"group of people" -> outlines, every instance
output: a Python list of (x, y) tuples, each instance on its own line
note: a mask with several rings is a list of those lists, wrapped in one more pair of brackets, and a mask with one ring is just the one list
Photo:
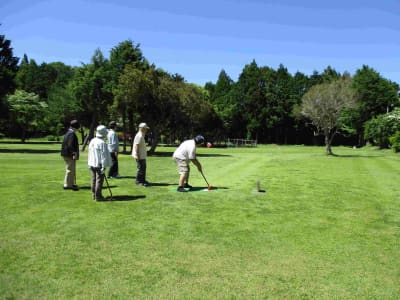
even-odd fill
[[(105, 199), (102, 194), (102, 190), (106, 168), (109, 168), (108, 174), (107, 178), (120, 178), (118, 162), (119, 144), (118, 136), (115, 131), (117, 126), (117, 122), (111, 121), (108, 129), (103, 125), (99, 125), (96, 129), (95, 137), (90, 141), (88, 148), (88, 167), (91, 174), (91, 188), (93, 200), (100, 201)], [(191, 161), (201, 173), (202, 167), (196, 156), (196, 148), (205, 142), (204, 136), (198, 135), (193, 139), (185, 141), (176, 149), (173, 155), (179, 175), (179, 184), (177, 190), (179, 192), (185, 192), (192, 187), (189, 183), (190, 165)], [(76, 132), (80, 127), (80, 123), (76, 120), (70, 121), (70, 127), (64, 137), (61, 148), (61, 155), (65, 161), (66, 169), (64, 181), (64, 189), (77, 191), (79, 189), (76, 183), (76, 161), (79, 160), (79, 144)], [(149, 182), (146, 180), (147, 158), (147, 151), (145, 137), (150, 127), (145, 123), (140, 123), (138, 127), (138, 131), (133, 141), (132, 155), (135, 160), (137, 165), (136, 178), (136, 185), (141, 186), (149, 186)]]

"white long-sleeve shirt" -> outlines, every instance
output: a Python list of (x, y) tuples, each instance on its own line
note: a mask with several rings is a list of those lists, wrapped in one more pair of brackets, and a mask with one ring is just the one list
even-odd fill
[(94, 137), (91, 141), (89, 145), (88, 156), (88, 166), (91, 167), (101, 167), (103, 168), (110, 167), (112, 162), (111, 163), (111, 158), (107, 145), (104, 141), (104, 140), (98, 137)]
[(108, 148), (109, 152), (118, 152), (119, 148), (119, 142), (118, 137), (116, 133), (113, 129), (109, 129), (108, 131), (107, 138), (108, 144)]

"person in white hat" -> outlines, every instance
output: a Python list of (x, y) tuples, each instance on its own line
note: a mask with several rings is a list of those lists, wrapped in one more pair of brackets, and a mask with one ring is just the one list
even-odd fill
[(105, 168), (110, 167), (112, 162), (108, 147), (104, 140), (107, 135), (108, 131), (104, 125), (99, 125), (96, 129), (96, 137), (92, 139), (89, 145), (88, 156), (88, 166), (91, 173), (91, 189), (93, 197), (93, 200), (100, 201), (105, 199), (102, 195), (102, 188), (104, 180), (105, 172)]
[(147, 152), (145, 138), (146, 133), (151, 128), (145, 123), (140, 123), (138, 127), (139, 127), (138, 131), (134, 139), (133, 143), (132, 156), (136, 159), (137, 165), (136, 184), (142, 186), (147, 186), (150, 184), (146, 180), (146, 176), (147, 162), (146, 164)]

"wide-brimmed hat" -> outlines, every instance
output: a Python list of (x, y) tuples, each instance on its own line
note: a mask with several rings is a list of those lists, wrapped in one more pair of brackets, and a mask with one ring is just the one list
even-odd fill
[(115, 121), (111, 121), (109, 124), (109, 128), (115, 128), (117, 126), (117, 122)]
[(140, 123), (138, 127), (140, 128), (144, 128), (149, 129), (151, 128), (145, 123)]
[(99, 125), (96, 129), (96, 136), (99, 137), (103, 137), (107, 136), (108, 131), (104, 125)]

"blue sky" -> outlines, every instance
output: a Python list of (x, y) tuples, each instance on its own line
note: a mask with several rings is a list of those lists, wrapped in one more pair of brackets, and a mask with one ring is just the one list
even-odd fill
[(341, 72), (347, 71), (352, 74), (364, 64), (373, 68), (386, 78), (400, 84), (400, 0), (341, 0), (331, 1), (301, 0), (203, 0), (199, 1), (181, 0), (117, 0), (113, 1), (89, 0), (47, 0), (43, 1), (27, 0), (1, 0), (0, 5), (0, 32), (11, 40), (15, 56), (22, 57), (25, 53), (38, 63), (45, 62), (61, 61), (69, 65), (78, 65), (89, 62), (96, 49), (100, 48), (105, 56), (109, 58), (109, 50), (128, 38), (139, 45), (145, 57), (152, 63), (168, 72), (181, 74), (187, 81), (202, 85), (208, 81), (216, 82), (221, 69), (225, 70), (235, 82), (244, 66), (254, 59), (259, 66), (267, 66), (277, 69), (281, 63), (293, 74), (297, 71), (310, 75), (314, 70), (321, 72), (329, 65)]

